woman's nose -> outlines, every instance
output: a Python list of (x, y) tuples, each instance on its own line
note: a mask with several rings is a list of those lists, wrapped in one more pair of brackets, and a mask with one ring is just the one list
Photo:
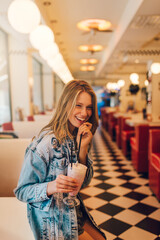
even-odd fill
[(86, 108), (82, 108), (81, 113), (82, 116), (87, 116), (87, 109)]

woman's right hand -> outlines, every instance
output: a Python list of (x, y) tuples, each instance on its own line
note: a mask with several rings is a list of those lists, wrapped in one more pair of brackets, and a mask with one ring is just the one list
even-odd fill
[(78, 186), (78, 184), (77, 180), (71, 177), (63, 175), (59, 174), (61, 175), (58, 175), (56, 179), (54, 181), (48, 182), (47, 189), (47, 196), (54, 194), (52, 193), (58, 193), (56, 192), (63, 193), (67, 193), (72, 192), (76, 190)]

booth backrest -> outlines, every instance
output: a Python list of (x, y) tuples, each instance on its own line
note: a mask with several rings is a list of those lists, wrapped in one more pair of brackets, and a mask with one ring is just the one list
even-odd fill
[(160, 129), (150, 129), (149, 133), (150, 133), (151, 147), (151, 149), (150, 149), (152, 153), (160, 153)]
[(133, 131), (134, 129), (134, 127), (130, 127), (127, 123), (126, 125), (126, 121), (125, 123), (126, 119), (132, 119), (129, 117), (122, 117), (121, 120), (121, 131), (131, 131), (129, 130)]
[(31, 141), (31, 139), (0, 139), (0, 197), (5, 197), (14, 196), (13, 191), (17, 184), (21, 169), (24, 157), (25, 151), (27, 147)]
[(149, 125), (139, 125), (135, 126), (135, 131), (136, 145), (136, 149), (144, 151), (148, 149), (148, 143), (149, 129)]
[(44, 126), (48, 124), (47, 123), (42, 121), (22, 121), (18, 122), (14, 121), (13, 124), (14, 130), (17, 134), (19, 138), (32, 138), (37, 135)]
[(139, 125), (135, 126), (135, 132), (136, 144), (136, 148), (137, 150), (146, 151), (148, 150), (149, 138), (149, 130), (158, 129), (160, 129), (160, 126), (150, 126), (146, 124), (142, 124), (144, 125)]

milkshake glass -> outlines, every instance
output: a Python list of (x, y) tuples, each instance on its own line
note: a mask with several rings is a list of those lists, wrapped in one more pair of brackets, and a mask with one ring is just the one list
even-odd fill
[(85, 177), (87, 168), (86, 166), (80, 163), (72, 163), (72, 167), (70, 163), (69, 165), (68, 168), (68, 173), (67, 175), (73, 178), (77, 179), (78, 184), (78, 188), (74, 191), (70, 193), (69, 193), (68, 197), (64, 198), (64, 203), (70, 207), (73, 207), (79, 205), (79, 201), (76, 196), (78, 193), (81, 187)]

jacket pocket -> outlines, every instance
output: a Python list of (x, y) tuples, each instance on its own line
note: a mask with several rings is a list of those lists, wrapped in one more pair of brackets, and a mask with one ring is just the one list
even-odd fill
[(61, 170), (66, 169), (64, 168), (68, 167), (68, 161), (69, 163), (68, 159), (67, 159), (64, 157), (59, 159), (57, 158), (55, 158), (54, 165), (55, 167)]

